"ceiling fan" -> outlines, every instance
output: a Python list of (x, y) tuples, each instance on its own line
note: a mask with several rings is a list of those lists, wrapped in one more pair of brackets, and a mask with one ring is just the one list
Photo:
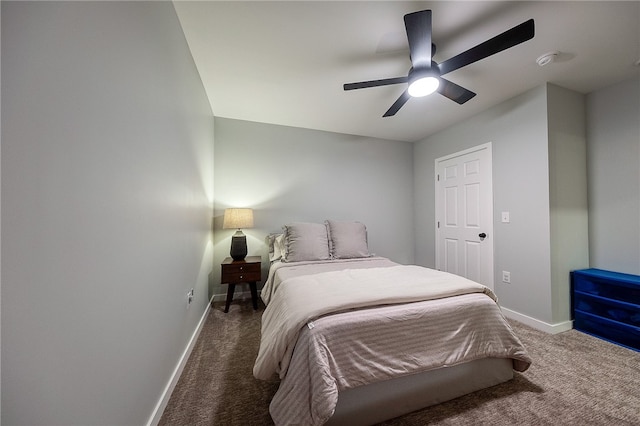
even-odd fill
[(432, 60), (436, 48), (432, 41), (432, 10), (424, 10), (405, 15), (404, 20), (409, 46), (412, 66), (406, 77), (398, 77), (344, 84), (344, 91), (365, 88), (397, 84), (408, 83), (407, 88), (382, 117), (394, 116), (404, 104), (412, 97), (419, 97), (428, 95), (435, 91), (459, 104), (463, 104), (475, 96), (475, 93), (441, 77), (446, 74), (495, 54), (531, 39), (534, 35), (534, 20), (530, 19), (470, 49), (439, 64)]

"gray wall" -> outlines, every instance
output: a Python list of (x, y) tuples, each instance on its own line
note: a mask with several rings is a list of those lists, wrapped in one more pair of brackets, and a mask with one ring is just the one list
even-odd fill
[(590, 254), (591, 267), (640, 275), (640, 75), (639, 77), (592, 93), (587, 96), (588, 179)]
[(589, 244), (588, 221), (586, 139), (585, 106), (585, 96), (581, 94), (550, 84), (547, 88), (547, 107), (549, 162), (549, 178), (551, 257), (551, 284), (552, 324), (571, 319), (570, 305), (570, 271), (589, 267)]
[(414, 246), (413, 225), (413, 179), (412, 144), (297, 128), (264, 124), (215, 117), (215, 186), (216, 200), (215, 205), (214, 294), (223, 294), (226, 288), (220, 289), (220, 262), (229, 255), (230, 239), (235, 230), (221, 229), (224, 209), (230, 207), (254, 207), (255, 228), (246, 230), (249, 255), (263, 255), (263, 276), (267, 269), (267, 249), (263, 238), (270, 232), (281, 232), (282, 225), (292, 221), (322, 222), (326, 219), (361, 221), (367, 226), (370, 250), (400, 263), (412, 263)]
[[(8, 425), (88, 425), (138, 425), (147, 423), (208, 303), (207, 283), (212, 260), (211, 223), (213, 191), (213, 123), (209, 104), (171, 2), (122, 2), (14, 3), (2, 1), (2, 423)], [(195, 288), (195, 302), (187, 310), (186, 293)]]
[[(551, 260), (548, 128), (547, 116), (548, 88), (544, 85), (500, 104), (464, 122), (449, 128), (416, 144), (414, 157), (416, 222), (416, 263), (433, 268), (435, 264), (434, 193), (434, 159), (471, 147), (491, 141), (493, 147), (494, 217), (494, 246), (495, 290), (503, 307), (547, 325), (553, 325), (551, 281)], [(502, 270), (511, 271), (511, 284), (501, 282)], [(500, 216), (502, 211), (510, 211), (510, 224), (501, 223)]]
[[(566, 289), (550, 283), (555, 246), (553, 227), (565, 218), (555, 210), (552, 141), (555, 128), (565, 141), (561, 121), (547, 120), (557, 105), (576, 103), (573, 95), (545, 87), (536, 88), (413, 146), (405, 143), (216, 118), (216, 159), (213, 154), (214, 129), (209, 105), (171, 3), (68, 3), (2, 2), (2, 78), (1, 223), (2, 423), (7, 424), (143, 424), (148, 421), (206, 307), (209, 292), (219, 292), (219, 263), (228, 253), (232, 231), (220, 229), (223, 209), (234, 205), (256, 208), (256, 227), (247, 231), (250, 254), (266, 255), (263, 237), (290, 220), (358, 219), (368, 225), (371, 250), (401, 263), (434, 264), (433, 171), (435, 158), (482, 143), (493, 142), (495, 236), (498, 241), (494, 269), (512, 271), (512, 285), (495, 284), (502, 306), (543, 321), (555, 321), (564, 316)], [(639, 274), (640, 265), (640, 78), (595, 92), (587, 97), (590, 266)], [(189, 288), (195, 288), (195, 303), (187, 310), (185, 295)], [(214, 188), (216, 193), (214, 242), (210, 229)], [(511, 211), (510, 225), (498, 223), (501, 210)]]

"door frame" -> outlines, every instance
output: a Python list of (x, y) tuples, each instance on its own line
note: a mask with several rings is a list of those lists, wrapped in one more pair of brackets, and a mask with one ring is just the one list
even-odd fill
[(493, 166), (492, 143), (488, 142), (441, 157), (435, 159), (434, 164), (434, 174), (435, 196), (434, 204), (435, 210), (435, 221), (434, 225), (435, 231), (435, 253), (436, 257), (435, 261), (436, 269), (440, 270), (442, 254), (440, 252), (440, 229), (438, 225), (442, 218), (439, 217), (439, 213), (443, 199), (438, 179), (438, 175), (439, 163), (461, 156), (484, 150), (488, 153), (488, 163), (486, 166), (489, 170), (486, 177), (483, 175), (487, 182), (488, 194), (488, 203), (489, 215), (486, 232), (489, 236), (482, 244), (490, 244), (489, 258), (490, 256), (490, 266), (486, 283), (480, 283), (494, 290), (494, 285), (495, 269), (494, 262), (495, 254), (493, 212)]

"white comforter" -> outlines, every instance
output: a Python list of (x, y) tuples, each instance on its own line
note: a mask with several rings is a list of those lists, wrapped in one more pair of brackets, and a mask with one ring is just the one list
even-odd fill
[(296, 276), (316, 274), (325, 272), (338, 271), (348, 269), (364, 269), (395, 266), (400, 265), (386, 258), (377, 256), (365, 258), (344, 259), (317, 261), (304, 261), (291, 263), (279, 262), (273, 263), (270, 268), (268, 277), (261, 291), (261, 298), (267, 306), (277, 290), (281, 282)]
[(294, 277), (283, 281), (262, 316), (262, 331), (258, 355), (253, 370), (253, 375), (258, 379), (268, 380), (274, 373), (279, 373), (281, 379), (285, 376), (293, 348), (301, 328), (310, 321), (327, 314), (362, 307), (414, 302), (470, 293), (485, 293), (496, 299), (492, 292), (485, 286), (456, 275), (412, 265), (400, 265), (387, 268), (351, 269)]
[(273, 294), (263, 316), (261, 343), (254, 369), (255, 378), (268, 379), (278, 372), (282, 380), (270, 406), (270, 412), (276, 424), (323, 424), (333, 414), (339, 391), (401, 375), (416, 373), (486, 357), (512, 358), (516, 369), (523, 372), (531, 363), (525, 350), (504, 319), (496, 303), (494, 294), (484, 286), (457, 276), (415, 266), (397, 266), (328, 272), (284, 279)]

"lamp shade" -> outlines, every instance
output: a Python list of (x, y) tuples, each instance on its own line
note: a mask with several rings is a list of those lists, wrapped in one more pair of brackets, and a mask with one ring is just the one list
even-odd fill
[(223, 229), (230, 229), (253, 228), (253, 210), (249, 208), (230, 208), (225, 210), (223, 221)]

